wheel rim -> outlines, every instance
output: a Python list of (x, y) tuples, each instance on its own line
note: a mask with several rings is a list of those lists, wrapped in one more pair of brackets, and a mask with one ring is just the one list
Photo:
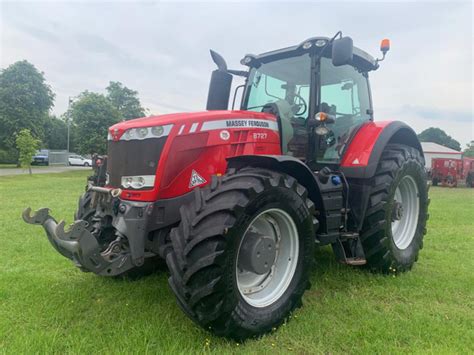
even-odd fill
[[(288, 288), (294, 275), (298, 261), (299, 253), (299, 240), (296, 225), (291, 216), (283, 210), (274, 208), (266, 210), (253, 219), (246, 231), (240, 243), (237, 256), (236, 275), (238, 290), (245, 301), (252, 306), (260, 308), (268, 306), (276, 302), (284, 293)], [(274, 241), (276, 255), (273, 264), (268, 272), (264, 274), (258, 274), (241, 268), (241, 263), (243, 256), (241, 252), (243, 244), (250, 236), (256, 234), (270, 238)]]
[(402, 178), (396, 189), (394, 196), (394, 203), (391, 228), (393, 241), (397, 247), (402, 250), (407, 248), (411, 243), (416, 233), (417, 226), (420, 207), (418, 187), (415, 180), (411, 176), (407, 175)]

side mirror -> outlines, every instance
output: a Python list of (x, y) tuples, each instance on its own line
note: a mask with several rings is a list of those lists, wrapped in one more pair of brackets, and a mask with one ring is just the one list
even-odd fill
[(348, 37), (343, 37), (333, 41), (332, 46), (332, 64), (335, 66), (340, 66), (351, 63), (353, 58), (353, 42), (352, 38)]

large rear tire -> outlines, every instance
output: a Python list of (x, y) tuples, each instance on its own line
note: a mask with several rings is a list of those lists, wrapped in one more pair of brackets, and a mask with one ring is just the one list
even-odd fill
[(426, 222), (428, 218), (428, 188), (423, 158), (418, 150), (411, 147), (399, 144), (388, 144), (383, 153), (372, 182), (372, 189), (361, 235), (361, 241), (365, 252), (368, 268), (384, 272), (402, 272), (410, 270), (418, 258), (419, 252), (423, 245), (423, 237), (426, 232)]
[[(209, 187), (197, 189), (195, 201), (189, 206), (181, 208), (181, 224), (171, 232), (172, 248), (166, 259), (171, 275), (169, 283), (177, 298), (178, 304), (189, 317), (200, 326), (217, 334), (239, 340), (263, 334), (280, 325), (296, 307), (300, 306), (303, 293), (309, 286), (309, 273), (313, 260), (316, 220), (313, 216), (314, 205), (307, 197), (307, 191), (292, 177), (265, 169), (245, 168), (236, 172), (232, 170), (222, 177), (214, 178)], [(276, 252), (266, 254), (262, 247)], [(268, 258), (259, 265), (260, 257)]]

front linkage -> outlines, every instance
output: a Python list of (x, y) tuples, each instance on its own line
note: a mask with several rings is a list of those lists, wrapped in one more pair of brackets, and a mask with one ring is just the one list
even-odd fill
[(90, 207), (93, 214), (92, 219), (79, 215), (74, 223), (65, 231), (65, 221), (57, 222), (50, 214), (50, 209), (42, 208), (31, 214), (30, 206), (24, 210), (22, 216), (26, 223), (43, 226), (49, 241), (58, 252), (75, 263), (82, 271), (91, 272), (104, 276), (116, 276), (124, 273), (132, 268), (142, 266), (146, 257), (151, 257), (156, 255), (150, 252), (145, 252), (145, 242), (147, 234), (148, 211), (152, 208), (150, 203), (124, 201), (119, 199), (121, 189), (109, 189), (102, 187), (105, 183), (106, 157), (94, 157), (94, 175), (88, 178), (86, 194), (91, 196)]
[[(91, 186), (88, 190), (92, 193), (96, 202), (96, 210), (93, 220), (99, 221), (105, 221), (112, 217), (111, 226), (106, 226), (104, 222), (100, 222), (98, 228), (89, 228), (89, 222), (82, 220), (77, 220), (65, 231), (65, 221), (58, 222), (49, 214), (49, 208), (42, 208), (31, 215), (31, 208), (25, 209), (22, 215), (24, 221), (30, 224), (41, 225), (45, 230), (49, 241), (58, 252), (75, 263), (82, 271), (90, 271), (103, 276), (116, 276), (134, 267), (143, 265), (145, 256), (144, 247), (139, 245), (145, 238), (146, 228), (142, 227), (146, 224), (146, 218), (143, 212), (146, 208), (143, 203), (124, 203), (113, 197), (110, 191), (105, 192), (103, 188)], [(134, 229), (135, 242), (131, 243), (125, 236), (130, 235), (131, 229)], [(108, 234), (101, 244), (99, 234), (105, 230), (109, 230)]]

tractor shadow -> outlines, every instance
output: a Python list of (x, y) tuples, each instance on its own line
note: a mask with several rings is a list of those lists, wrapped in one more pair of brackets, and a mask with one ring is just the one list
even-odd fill
[[(72, 301), (61, 305), (62, 313), (68, 315), (69, 321), (90, 327), (101, 326), (104, 316), (117, 335), (123, 332), (123, 324), (147, 334), (160, 334), (163, 342), (172, 341), (172, 334), (180, 334), (184, 337), (193, 338), (199, 341), (211, 337), (216, 345), (234, 344), (229, 340), (215, 337), (194, 324), (180, 309), (168, 284), (169, 272), (164, 264), (158, 264), (156, 268), (144, 274), (133, 275), (111, 278), (100, 277), (89, 273), (84, 274), (72, 269), (66, 272), (71, 276), (52, 286), (49, 292), (60, 293)], [(308, 312), (317, 312), (320, 317), (330, 316), (332, 310), (321, 306), (328, 297), (332, 297), (336, 294), (340, 297), (349, 297), (356, 291), (369, 286), (367, 280), (379, 280), (385, 277), (367, 271), (338, 263), (330, 247), (322, 247), (315, 251), (315, 266), (310, 275), (312, 287), (306, 291), (303, 301), (303, 308), (296, 310), (294, 314), (302, 314)], [(61, 321), (65, 327), (69, 322), (65, 319)], [(60, 301), (55, 298), (49, 301), (55, 303)], [(51, 308), (60, 307), (58, 303)], [(201, 347), (201, 343), (195, 345)]]
[(343, 264), (337, 261), (335, 256), (330, 246), (317, 247), (314, 255), (315, 265), (310, 275), (312, 287), (307, 291), (307, 295), (320, 296), (327, 292), (335, 292), (345, 294), (351, 294), (355, 288), (360, 289), (374, 283), (382, 283), (386, 282), (388, 275), (373, 272), (364, 266), (352, 266)]

